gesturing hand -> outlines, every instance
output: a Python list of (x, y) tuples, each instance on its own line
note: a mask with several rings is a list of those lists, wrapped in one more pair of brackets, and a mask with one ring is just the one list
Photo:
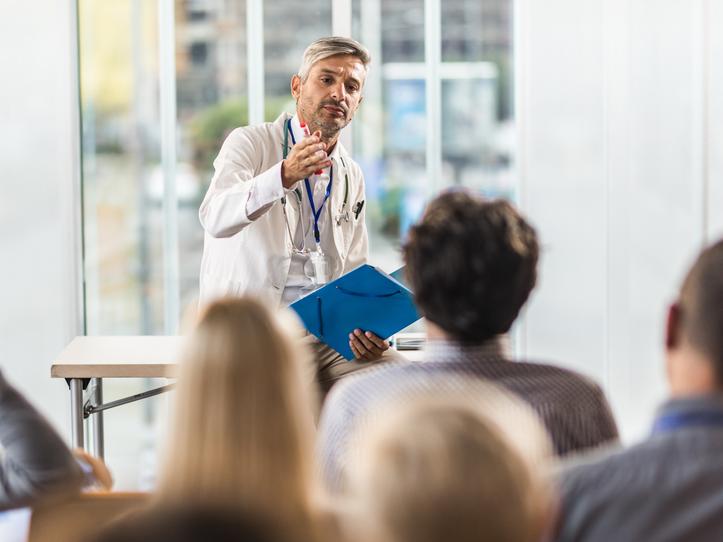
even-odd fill
[(293, 146), (287, 157), (283, 160), (281, 168), (281, 177), (283, 186), (288, 189), (300, 180), (308, 177), (316, 171), (329, 167), (331, 164), (326, 152), (326, 145), (320, 140), (321, 132), (319, 131), (303, 139)]
[(366, 361), (377, 361), (389, 347), (389, 343), (369, 331), (365, 332), (359, 329), (355, 329), (349, 336), (350, 339), (349, 344), (352, 351), (357, 359), (362, 359)]

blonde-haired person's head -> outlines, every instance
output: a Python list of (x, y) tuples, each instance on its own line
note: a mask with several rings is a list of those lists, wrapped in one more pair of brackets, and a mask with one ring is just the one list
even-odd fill
[(359, 533), (359, 540), (370, 539), (380, 542), (487, 542), (531, 542), (539, 539), (551, 523), (554, 507), (546, 470), (552, 454), (548, 438), (535, 416), (525, 405), (489, 384), (476, 385), (478, 401), (470, 399), (474, 394), (467, 393), (419, 394), (378, 405), (385, 415), (372, 417), (376, 424), (362, 429), (355, 441), (359, 449), (350, 473), (348, 529)]
[(195, 503), (226, 508), (231, 505), (250, 510), (260, 509), (295, 529), (306, 524), (310, 517), (310, 501), (314, 493), (312, 457), (313, 413), (310, 384), (303, 376), (306, 352), (294, 343), (280, 326), (276, 317), (257, 301), (242, 298), (217, 301), (206, 307), (188, 340), (182, 356), (173, 423), (165, 462), (159, 482), (158, 498), (165, 504), (178, 502), (185, 505)]

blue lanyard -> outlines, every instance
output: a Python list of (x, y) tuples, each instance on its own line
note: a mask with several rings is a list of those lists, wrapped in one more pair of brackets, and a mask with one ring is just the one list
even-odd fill
[[(326, 189), (324, 198), (318, 210), (316, 209), (310, 184), (308, 177), (304, 179), (307, 194), (311, 209), (314, 222), (314, 227), (313, 231), (316, 243), (320, 243), (319, 219), (321, 215), (324, 205), (330, 196), (333, 182), (333, 166), (330, 166), (330, 177)], [(292, 140), (292, 144), (295, 145), (296, 143), (291, 124), (291, 118), (287, 122), (287, 128)]]
[(723, 412), (711, 412), (700, 411), (696, 412), (690, 412), (686, 413), (672, 414), (658, 418), (655, 422), (653, 428), (653, 433), (658, 433), (694, 426), (719, 426), (723, 427)]

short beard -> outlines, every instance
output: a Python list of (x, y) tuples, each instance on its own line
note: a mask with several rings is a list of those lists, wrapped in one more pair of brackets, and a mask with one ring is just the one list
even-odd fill
[(324, 140), (330, 140), (337, 136), (343, 127), (340, 127), (336, 124), (332, 122), (326, 123), (320, 121), (315, 117), (313, 117), (307, 121), (309, 126), (310, 132), (313, 133), (317, 131), (321, 131), (321, 138)]

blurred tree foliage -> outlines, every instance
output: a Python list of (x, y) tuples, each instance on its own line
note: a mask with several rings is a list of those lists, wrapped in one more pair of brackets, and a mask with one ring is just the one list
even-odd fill
[[(213, 167), (213, 161), (217, 155), (224, 140), (233, 129), (248, 125), (248, 105), (246, 100), (240, 99), (230, 99), (207, 108), (197, 113), (190, 121), (188, 134), (192, 151), (192, 161), (196, 171), (202, 174), (212, 171)], [(289, 98), (267, 98), (265, 108), (265, 118), (275, 118), (289, 103)]]

